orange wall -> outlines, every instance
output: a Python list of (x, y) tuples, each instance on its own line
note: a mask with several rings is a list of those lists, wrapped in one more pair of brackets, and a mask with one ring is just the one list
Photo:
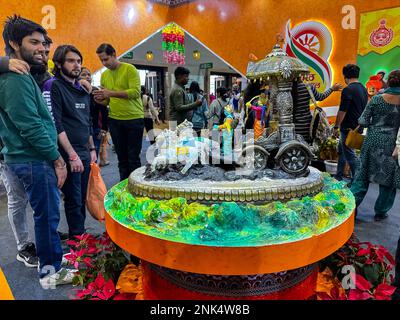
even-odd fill
[[(293, 25), (306, 20), (318, 20), (324, 22), (332, 31), (334, 39), (334, 46), (331, 58), (332, 67), (335, 71), (334, 81), (342, 83), (341, 68), (344, 64), (356, 61), (358, 35), (359, 13), (397, 6), (400, 6), (400, 0), (337, 0), (333, 1), (315, 0), (199, 0), (171, 9), (165, 6), (154, 4), (152, 14), (147, 11), (148, 2), (144, 0), (127, 1), (123, 0), (43, 0), (34, 0), (24, 1), (24, 7), (20, 6), (18, 0), (0, 0), (0, 21), (15, 12), (38, 22), (42, 20), (41, 8), (45, 5), (53, 5), (57, 11), (57, 30), (48, 30), (56, 45), (64, 43), (72, 43), (82, 51), (85, 60), (84, 64), (95, 70), (101, 66), (95, 54), (96, 47), (102, 42), (109, 42), (115, 45), (118, 52), (122, 53), (151, 34), (170, 21), (176, 22), (224, 59), (240, 71), (245, 72), (250, 51), (261, 59), (271, 50), (278, 32), (283, 35), (286, 22), (290, 18)], [(348, 4), (355, 6), (357, 17), (357, 30), (343, 30), (341, 24), (343, 16), (341, 12), (342, 7)], [(136, 15), (130, 24), (127, 20), (128, 6), (134, 6)], [(334, 94), (323, 105), (333, 105), (338, 103), (339, 94)], [(202, 12), (197, 11), (198, 5), (205, 7)], [(226, 16), (221, 16), (221, 12), (225, 12)]]
[[(53, 5), (56, 10), (56, 30), (47, 30), (54, 43), (52, 51), (60, 44), (73, 44), (82, 52), (84, 59), (84, 64), (93, 71), (100, 68), (101, 64), (98, 59), (95, 52), (97, 47), (104, 42), (112, 43), (116, 49), (118, 54), (121, 54), (156, 31), (168, 22), (169, 7), (154, 4), (152, 14), (147, 11), (147, 2), (143, 0), (132, 1), (116, 0), (28, 0), (24, 1), (24, 6), (20, 6), (21, 0), (0, 0), (0, 19), (1, 25), (7, 16), (17, 13), (24, 17), (40, 23), (45, 15), (41, 13), (43, 5)], [(135, 16), (130, 23), (126, 16), (131, 5), (135, 10)], [(0, 45), (1, 51), (4, 46)]]
[[(317, 20), (326, 24), (331, 30), (334, 40), (333, 50), (330, 61), (334, 74), (334, 82), (344, 82), (340, 70), (346, 63), (356, 63), (358, 38), (359, 16), (361, 12), (372, 11), (385, 8), (400, 6), (400, 0), (337, 0), (333, 1), (321, 0), (227, 0), (209, 1), (199, 0), (185, 6), (179, 7), (173, 11), (174, 20), (224, 59), (241, 71), (245, 72), (247, 66), (249, 53), (253, 53), (260, 59), (269, 53), (275, 43), (277, 33), (285, 34), (285, 27), (288, 19), (292, 19), (292, 26), (306, 20)], [(344, 16), (341, 12), (343, 5), (352, 5), (356, 8), (357, 30), (342, 30), (342, 20)], [(320, 105), (337, 105), (341, 94), (335, 93)], [(220, 15), (220, 11), (225, 11), (228, 17), (224, 22)], [(200, 4), (204, 5), (204, 11), (199, 13), (196, 7)]]

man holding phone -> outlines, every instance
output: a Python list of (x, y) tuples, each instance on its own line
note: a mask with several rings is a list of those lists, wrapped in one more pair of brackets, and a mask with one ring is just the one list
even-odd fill
[(196, 101), (191, 103), (184, 86), (188, 83), (190, 71), (186, 68), (182, 67), (177, 67), (174, 72), (175, 78), (175, 83), (172, 88), (171, 92), (169, 96), (170, 104), (170, 121), (176, 121), (178, 125), (186, 120), (186, 119), (191, 120), (191, 116), (190, 112), (198, 107), (202, 105), (202, 100), (200, 94)]
[(121, 181), (127, 179), (130, 173), (141, 166), (140, 155), (142, 147), (142, 143), (144, 127), (144, 113), (141, 95), (140, 79), (138, 71), (133, 65), (118, 61), (115, 49), (109, 44), (103, 44), (98, 47), (96, 52), (102, 63), (107, 69), (101, 76), (101, 89), (93, 92), (94, 98), (96, 102), (104, 105), (109, 105), (109, 129), (118, 159), (119, 172)]

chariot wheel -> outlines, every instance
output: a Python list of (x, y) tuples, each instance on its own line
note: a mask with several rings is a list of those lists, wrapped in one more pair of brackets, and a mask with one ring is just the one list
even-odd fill
[(251, 169), (260, 170), (265, 169), (267, 166), (269, 155), (268, 151), (264, 149), (265, 148), (256, 145), (252, 145), (247, 147), (243, 150), (239, 160), (240, 165), (245, 168), (247, 169)]
[(280, 155), (278, 159), (279, 165), (282, 170), (290, 174), (300, 175), (306, 171), (311, 161), (308, 150), (305, 148), (298, 145), (293, 145), (295, 146), (290, 146), (285, 149)]

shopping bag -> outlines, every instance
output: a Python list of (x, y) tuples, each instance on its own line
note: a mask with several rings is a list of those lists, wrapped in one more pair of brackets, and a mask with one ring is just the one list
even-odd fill
[(346, 146), (352, 149), (355, 149), (360, 150), (364, 141), (364, 135), (360, 134), (358, 131), (358, 130), (360, 127), (361, 126), (357, 126), (354, 130), (350, 130), (348, 134), (345, 142)]
[(101, 171), (99, 167), (96, 163), (92, 163), (90, 172), (87, 192), (86, 201), (86, 206), (89, 212), (93, 218), (101, 222), (105, 220), (106, 211), (104, 205), (104, 198), (107, 192), (107, 189), (103, 180), (101, 176)]

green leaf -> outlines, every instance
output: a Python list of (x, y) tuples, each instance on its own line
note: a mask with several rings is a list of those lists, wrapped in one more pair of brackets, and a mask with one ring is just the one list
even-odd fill
[(365, 278), (371, 283), (373, 287), (376, 287), (379, 283), (379, 268), (377, 271), (376, 267), (378, 266), (374, 265), (366, 265), (363, 270), (364, 272)]
[(81, 281), (79, 277), (80, 276), (75, 276), (72, 280), (72, 285), (75, 286), (82, 285)]

